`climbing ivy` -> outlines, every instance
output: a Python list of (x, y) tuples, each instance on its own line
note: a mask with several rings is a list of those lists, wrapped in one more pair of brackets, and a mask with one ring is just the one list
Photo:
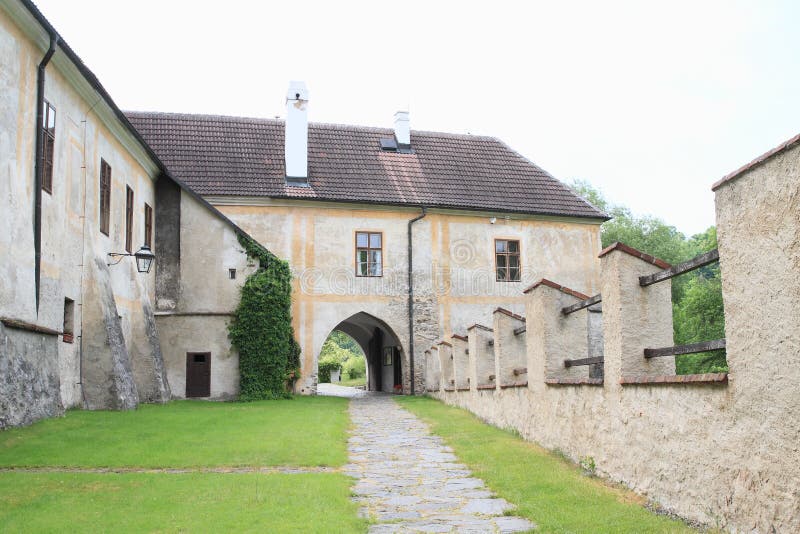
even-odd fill
[(249, 257), (258, 260), (259, 268), (249, 276), (241, 290), (240, 301), (229, 328), (229, 337), (239, 353), (240, 387), (240, 399), (247, 401), (263, 399), (285, 398), (289, 396), (289, 385), (300, 376), (300, 348), (294, 337), (294, 332), (291, 323), (291, 274), (288, 263), (278, 258), (250, 238), (239, 234), (239, 241)]

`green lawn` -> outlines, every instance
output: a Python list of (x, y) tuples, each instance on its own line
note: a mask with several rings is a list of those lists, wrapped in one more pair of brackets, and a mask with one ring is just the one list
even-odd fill
[(275, 466), (340, 466), (346, 462), (347, 400), (327, 397), (296, 397), (292, 399), (244, 403), (177, 401), (162, 405), (141, 405), (137, 410), (125, 412), (69, 411), (65, 417), (40, 421), (29, 427), (0, 431), (0, 466), (139, 467)]
[(581, 532), (690, 532), (684, 523), (653, 514), (643, 507), (642, 499), (631, 492), (607, 485), (601, 480), (584, 476), (577, 467), (534, 444), (525, 441), (509, 432), (487, 425), (468, 412), (425, 397), (396, 397), (400, 404), (420, 417), (430, 425), (433, 432), (443, 437), (462, 461), (497, 494), (518, 506), (515, 513), (534, 521), (542, 532), (572, 533)]
[(5, 532), (331, 532), (365, 532), (367, 521), (357, 517), (357, 505), (350, 500), (350, 479), (338, 474), (115, 474), (0, 473), (0, 531)]
[(339, 382), (336, 383), (337, 385), (354, 387), (358, 386), (362, 386), (366, 385), (366, 377), (362, 377), (358, 378), (344, 378)]

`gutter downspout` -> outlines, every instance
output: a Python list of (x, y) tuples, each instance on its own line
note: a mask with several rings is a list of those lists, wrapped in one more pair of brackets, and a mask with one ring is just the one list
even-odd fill
[(42, 209), (42, 168), (44, 136), (42, 125), (43, 121), (45, 80), (45, 69), (56, 50), (60, 38), (57, 33), (51, 31), (49, 49), (39, 64), (37, 72), (37, 93), (35, 134), (34, 191), (35, 204), (34, 209), (34, 232), (36, 311), (38, 316), (40, 297), (41, 257)]
[(414, 346), (414, 323), (413, 300), (413, 242), (412, 225), (426, 216), (427, 212), (427, 208), (423, 206), (421, 214), (414, 218), (408, 221), (408, 309), (409, 343), (410, 382), (410, 394), (415, 395), (415, 369)]

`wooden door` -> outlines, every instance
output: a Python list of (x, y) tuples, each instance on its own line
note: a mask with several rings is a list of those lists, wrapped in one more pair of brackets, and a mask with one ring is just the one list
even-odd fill
[(187, 353), (186, 364), (186, 397), (206, 397), (210, 396), (210, 353)]

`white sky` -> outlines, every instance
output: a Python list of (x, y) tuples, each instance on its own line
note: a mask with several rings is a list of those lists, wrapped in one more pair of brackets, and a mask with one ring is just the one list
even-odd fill
[(788, 1), (548, 2), (335, 1), (305, 2), (139, 0), (132, 2), (101, 0), (35, 0), (45, 15), (98, 77), (122, 109), (273, 117), (284, 113), (284, 95), (290, 79), (306, 80), (310, 90), (310, 121), (391, 127), (394, 110), (410, 108), (412, 129), (484, 134), (498, 137), (566, 183), (575, 178), (588, 179), (611, 199), (640, 213), (656, 215), (690, 235), (714, 224), (712, 182), (800, 131), (800, 68), (800, 3)]

